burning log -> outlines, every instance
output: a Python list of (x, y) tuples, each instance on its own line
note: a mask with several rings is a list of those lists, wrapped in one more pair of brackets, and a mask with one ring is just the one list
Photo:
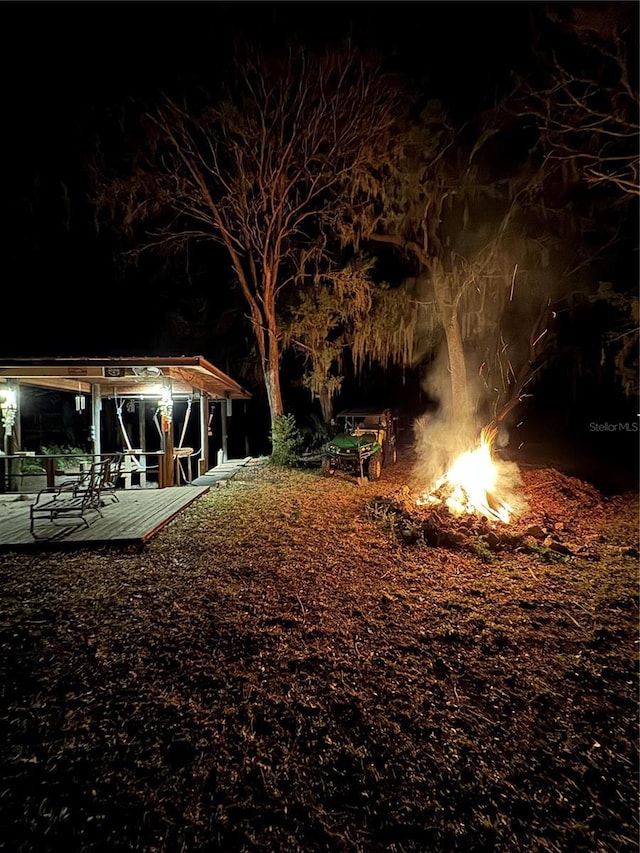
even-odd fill
[(504, 505), (497, 495), (492, 492), (486, 492), (486, 498), (487, 506), (491, 509), (493, 513), (497, 518), (501, 518), (500, 514), (503, 509)]
[(496, 492), (498, 470), (493, 458), (492, 448), (497, 432), (495, 428), (482, 430), (478, 447), (461, 453), (430, 490), (419, 497), (416, 502), (419, 505), (432, 505), (445, 504), (455, 515), (474, 514), (490, 517), (505, 523), (509, 521), (512, 515), (512, 509)]
[(497, 518), (493, 519), (481, 514), (456, 515), (443, 503), (431, 505), (419, 504), (407, 498), (406, 490), (393, 496), (376, 499), (368, 508), (369, 517), (380, 522), (390, 530), (394, 536), (405, 544), (421, 543), (429, 546), (458, 550), (478, 551), (478, 547), (491, 551), (510, 550), (524, 544), (523, 534), (505, 526), (496, 527)]

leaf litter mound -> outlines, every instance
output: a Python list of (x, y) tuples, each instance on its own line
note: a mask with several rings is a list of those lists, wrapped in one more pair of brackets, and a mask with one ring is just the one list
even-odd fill
[[(226, 486), (203, 495), (139, 552), (108, 549), (70, 553), (2, 555), (1, 672), (3, 741), (0, 817), (4, 849), (15, 851), (313, 851), (616, 851), (637, 851), (638, 715), (636, 670), (638, 505), (635, 493), (604, 498), (594, 487), (549, 468), (521, 472), (528, 512), (505, 531), (483, 521), (464, 529), (462, 540), (436, 545), (418, 529), (425, 519), (408, 500), (412, 467), (409, 452), (376, 483), (257, 465), (245, 468)], [(440, 528), (456, 532), (458, 521), (441, 516)]]

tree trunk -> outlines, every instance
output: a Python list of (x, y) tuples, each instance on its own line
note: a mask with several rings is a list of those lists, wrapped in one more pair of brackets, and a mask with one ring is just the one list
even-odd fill
[[(276, 315), (275, 299), (273, 288), (269, 287), (269, 283), (265, 278), (260, 289), (269, 295), (260, 301), (253, 297), (249, 288), (245, 284), (243, 291), (251, 309), (252, 320), (262, 368), (266, 393), (270, 412), (271, 427), (273, 431), (275, 418), (284, 413), (281, 391), (280, 378), (280, 357), (277, 320)], [(243, 281), (241, 268), (238, 276)]]
[(447, 414), (467, 421), (471, 414), (469, 407), (469, 396), (464, 344), (458, 316), (458, 312), (456, 296), (452, 291), (452, 287), (443, 270), (439, 269), (432, 272), (433, 289), (438, 313), (442, 323), (446, 341), (451, 395), (448, 404), (449, 408)]
[(265, 386), (270, 410), (271, 424), (272, 430), (277, 416), (284, 414), (280, 381), (280, 356), (275, 315), (275, 305), (271, 305), (271, 310), (265, 310), (266, 329), (262, 336), (262, 343), (263, 347), (262, 358)]
[(327, 386), (323, 386), (320, 390), (318, 397), (320, 403), (323, 420), (325, 424), (329, 424), (333, 416), (333, 409), (332, 396)]
[(466, 365), (463, 341), (456, 311), (451, 311), (450, 316), (445, 319), (444, 329), (448, 354), (451, 389), (450, 414), (459, 416), (466, 419), (471, 415), (469, 408), (469, 398)]
[(279, 368), (276, 358), (276, 364), (272, 365), (273, 356), (271, 356), (265, 363), (264, 376), (265, 385), (270, 412), (272, 429), (273, 428), (276, 416), (284, 414), (281, 396)]

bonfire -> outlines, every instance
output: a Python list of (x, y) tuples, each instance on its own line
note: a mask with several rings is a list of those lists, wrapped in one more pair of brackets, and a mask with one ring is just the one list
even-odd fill
[(475, 514), (505, 523), (509, 522), (515, 510), (506, 500), (499, 495), (499, 471), (493, 453), (493, 448), (497, 430), (486, 426), (481, 432), (478, 446), (461, 453), (429, 489), (418, 497), (416, 504), (420, 506), (446, 506), (455, 516)]

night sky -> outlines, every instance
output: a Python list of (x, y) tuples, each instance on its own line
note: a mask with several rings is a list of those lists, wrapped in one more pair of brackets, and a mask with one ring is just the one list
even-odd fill
[[(105, 117), (121, 103), (152, 100), (159, 91), (174, 91), (195, 81), (215, 79), (227, 60), (232, 38), (239, 32), (269, 44), (286, 42), (292, 32), (316, 44), (342, 40), (349, 33), (362, 44), (380, 49), (392, 65), (417, 73), (434, 97), (447, 97), (459, 112), (473, 112), (474, 103), (505, 82), (526, 51), (530, 3), (409, 3), (128, 2), (4, 2), (0, 8), (6, 32), (11, 32), (14, 51), (3, 53), (6, 181), (10, 215), (4, 242), (7, 262), (3, 304), (13, 319), (3, 337), (1, 351), (8, 355), (58, 354), (81, 355), (100, 347), (102, 352), (127, 354), (146, 351), (156, 340), (149, 327), (158, 324), (171, 293), (154, 291), (157, 282), (132, 281), (132, 270), (122, 271), (110, 235), (97, 235), (84, 192), (83, 159), (93, 143), (94, 129), (104, 127)], [(128, 310), (132, 322), (117, 322), (118, 309), (139, 284), (142, 304)], [(112, 319), (106, 325), (98, 319), (106, 314)]]
[[(533, 46), (529, 21), (540, 16), (544, 4), (536, 2), (235, 2), (3, 2), (0, 7), (3, 29), (12, 48), (2, 52), (5, 187), (9, 220), (4, 230), (3, 327), (0, 356), (177, 354), (164, 325), (164, 313), (173, 300), (171, 274), (125, 271), (120, 264), (111, 235), (96, 233), (84, 193), (83, 160), (110, 110), (124, 102), (152, 100), (159, 91), (176, 91), (192, 82), (217, 79), (226, 62), (234, 34), (240, 32), (266, 43), (285, 43), (293, 32), (315, 43), (329, 43), (350, 34), (361, 44), (380, 49), (392, 65), (413, 74), (432, 97), (441, 97), (459, 121), (471, 116), (483, 103), (506, 88), (514, 71), (526, 74)], [(541, 409), (547, 414), (564, 394), (551, 384), (541, 398)], [(631, 255), (627, 263), (637, 264), (637, 255)]]

